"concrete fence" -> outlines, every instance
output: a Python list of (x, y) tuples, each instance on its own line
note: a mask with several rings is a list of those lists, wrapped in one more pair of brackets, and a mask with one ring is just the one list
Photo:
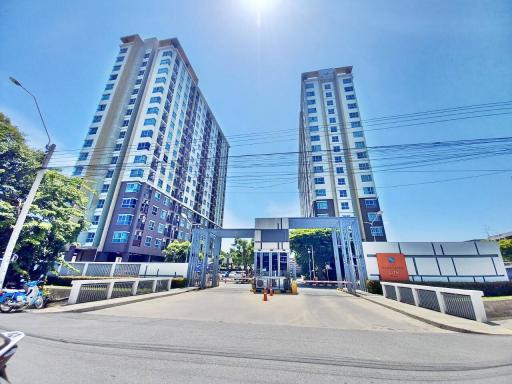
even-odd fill
[(482, 298), (484, 292), (473, 290), (468, 290), (447, 288), (408, 284), (381, 282), (384, 297), (404, 303), (428, 309), (434, 310), (439, 312), (482, 322), (486, 322), (487, 318)]
[(166, 277), (164, 278), (139, 278), (88, 280), (76, 280), (72, 282), (72, 286), (68, 301), (68, 304), (75, 304), (130, 296), (167, 291), (171, 290), (172, 278)]
[(69, 267), (61, 264), (57, 266), (57, 276), (84, 276), (113, 277), (163, 276), (187, 276), (188, 263), (128, 263), (122, 262), (118, 263), (110, 262), (72, 262), (68, 263)]

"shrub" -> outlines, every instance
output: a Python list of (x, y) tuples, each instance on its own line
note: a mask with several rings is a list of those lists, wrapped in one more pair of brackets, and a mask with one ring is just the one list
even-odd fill
[(367, 280), (367, 289), (369, 293), (376, 294), (381, 294), (383, 293), (381, 283), (380, 285), (380, 281), (376, 280)]
[(172, 289), (177, 288), (183, 288), (187, 286), (187, 279), (182, 277), (178, 277), (180, 278), (173, 278), (172, 281), (171, 287)]

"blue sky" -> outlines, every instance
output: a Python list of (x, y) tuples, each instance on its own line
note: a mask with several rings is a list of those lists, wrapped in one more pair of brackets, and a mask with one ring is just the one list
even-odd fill
[[(296, 135), (279, 135), (281, 129), (296, 129), (298, 125), (300, 74), (311, 70), (348, 65), (354, 66), (355, 85), (363, 119), (459, 106), (512, 100), (512, 1), (342, 1), (266, 0), (258, 7), (255, 0), (119, 1), (23, 1), (5, 0), (0, 3), (0, 107), (25, 133), (34, 146), (44, 146), (44, 135), (30, 99), (7, 80), (9, 75), (15, 76), (37, 95), (58, 149), (79, 148), (113, 63), (121, 36), (138, 33), (144, 38), (179, 38), (199, 78), (199, 85), (227, 136), (272, 131), (250, 143), (233, 142), (231, 154), (295, 151), (298, 147)], [(465, 170), (463, 174), (444, 172), (376, 173), (375, 177), (390, 241), (464, 240), (512, 230), (512, 172), (441, 183), (394, 188), (390, 186), (482, 174), (466, 170), (512, 169), (511, 155), (430, 167), (422, 170)], [(299, 215), (297, 184), (293, 178), (282, 179), (283, 174), (296, 175), (296, 166), (276, 168), (278, 175), (261, 176), (249, 189), (234, 177), (229, 180), (226, 198), (225, 227), (251, 227), (254, 217)], [(512, 115), (490, 117), (367, 132), (369, 146), (433, 141), (512, 136)], [(230, 176), (270, 172), (268, 168), (234, 169)]]

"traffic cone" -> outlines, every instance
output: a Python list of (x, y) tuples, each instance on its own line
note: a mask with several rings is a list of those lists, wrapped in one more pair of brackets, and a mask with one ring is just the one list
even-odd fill
[(264, 288), (263, 293), (263, 301), (266, 301), (264, 302), (268, 301), (267, 296), (267, 290), (268, 289)]

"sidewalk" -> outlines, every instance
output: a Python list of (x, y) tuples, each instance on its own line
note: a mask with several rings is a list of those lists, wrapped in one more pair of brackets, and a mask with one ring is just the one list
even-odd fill
[(435, 311), (399, 302), (385, 298), (380, 295), (371, 294), (366, 292), (358, 291), (358, 294), (361, 298), (416, 319), (438, 327), (440, 328), (463, 333), (471, 333), (491, 335), (508, 335), (512, 336), (512, 329), (507, 328), (495, 322), (483, 323), (445, 314)]
[(169, 291), (148, 294), (136, 296), (131, 296), (106, 300), (96, 301), (77, 304), (53, 307), (40, 310), (30, 310), (30, 312), (39, 313), (46, 313), (85, 312), (98, 310), (113, 307), (139, 302), (170, 296), (176, 295), (200, 289), (196, 287), (188, 287), (186, 288), (176, 288)]

